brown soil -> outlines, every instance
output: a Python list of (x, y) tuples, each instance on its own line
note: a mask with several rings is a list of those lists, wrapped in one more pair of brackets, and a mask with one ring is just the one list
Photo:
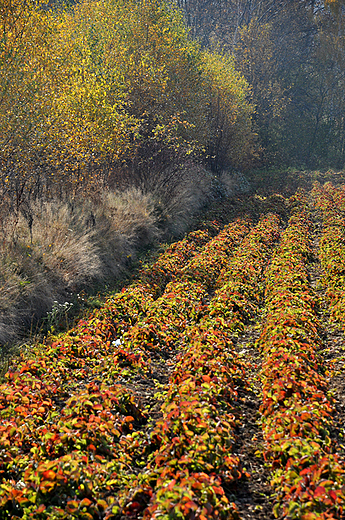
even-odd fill
[(259, 422), (260, 417), (259, 408), (261, 404), (261, 385), (259, 372), (261, 367), (261, 357), (255, 346), (255, 342), (258, 336), (258, 330), (252, 324), (236, 344), (236, 349), (250, 361), (253, 371), (249, 374), (252, 391), (239, 390), (239, 404), (242, 423), (242, 427), (239, 429), (237, 443), (235, 447), (235, 453), (240, 457), (243, 467), (250, 475), (244, 483), (239, 484), (232, 498), (238, 507), (240, 516), (244, 520), (274, 520), (272, 509), (273, 505), (272, 495), (273, 491), (270, 485), (270, 473), (260, 453), (264, 443)]

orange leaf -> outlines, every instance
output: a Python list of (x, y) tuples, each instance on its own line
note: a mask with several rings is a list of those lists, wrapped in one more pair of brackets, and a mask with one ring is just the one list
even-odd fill
[(43, 479), (47, 480), (52, 481), (56, 479), (56, 474), (55, 472), (51, 470), (48, 470), (42, 473), (42, 475)]
[(87, 498), (84, 498), (80, 503), (80, 507), (89, 507), (92, 503), (92, 501)]
[(314, 496), (314, 497), (318, 497), (326, 494), (326, 490), (323, 486), (319, 486), (315, 489)]

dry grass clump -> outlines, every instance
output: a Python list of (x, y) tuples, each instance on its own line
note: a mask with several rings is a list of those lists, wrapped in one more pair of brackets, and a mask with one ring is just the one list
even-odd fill
[(251, 187), (244, 175), (238, 172), (237, 173), (224, 171), (220, 175), (216, 176), (201, 165), (191, 163), (165, 170), (151, 177), (146, 184), (147, 188), (156, 200), (157, 205), (161, 210), (161, 218), (164, 225), (165, 235), (171, 238), (180, 236), (190, 229), (196, 217), (211, 204), (225, 197), (231, 198), (241, 193), (246, 193), (250, 191)]
[(238, 193), (247, 193), (250, 189), (250, 185), (244, 175), (240, 173), (235, 173), (224, 171), (220, 174), (219, 180), (225, 191), (225, 195), (228, 197), (234, 196)]
[(10, 340), (14, 335), (18, 326), (17, 321), (18, 317), (15, 311), (15, 304), (18, 303), (21, 296), (30, 294), (30, 285), (26, 279), (18, 273), (17, 265), (15, 265), (13, 261), (6, 257), (2, 251), (0, 258), (0, 307), (1, 311), (0, 320), (0, 341), (4, 343)]
[(103, 192), (102, 197), (102, 202), (94, 211), (94, 236), (98, 246), (99, 254), (106, 275), (118, 276), (123, 269), (135, 256), (138, 250), (157, 241), (162, 233), (158, 226), (157, 215), (154, 200), (150, 194), (144, 194), (142, 190), (132, 187), (120, 193), (112, 192)]
[(3, 344), (15, 338), (18, 333), (27, 329), (36, 320), (44, 315), (51, 307), (54, 301), (54, 297), (57, 293), (54, 284), (50, 284), (48, 279), (36, 265), (32, 258), (24, 256), (19, 248), (14, 247), (7, 255), (4, 251), (0, 252), (0, 341)]
[(72, 204), (51, 202), (46, 204), (34, 205), (32, 209), (33, 218), (32, 233), (28, 233), (28, 226), (23, 217), (19, 223), (18, 233), (26, 253), (31, 256), (34, 262), (52, 283), (56, 283), (59, 287), (70, 290), (84, 282), (100, 275), (102, 268), (97, 248), (93, 240), (93, 230), (89, 228), (85, 220), (86, 216), (82, 206), (75, 208)]
[(120, 194), (104, 192), (99, 203), (81, 202), (38, 202), (23, 206), (17, 214), (3, 218), (0, 246), (0, 345), (10, 341), (51, 310), (54, 302), (63, 302), (75, 291), (87, 283), (108, 276), (117, 276), (124, 270), (139, 248), (158, 239), (160, 232), (152, 198), (137, 189), (129, 189)]
[(5, 343), (11, 339), (50, 310), (55, 300), (61, 301), (66, 298), (67, 294), (86, 281), (101, 275), (102, 267), (96, 247), (92, 240), (92, 235), (88, 229), (82, 226), (74, 214), (70, 204), (51, 202), (44, 204), (33, 204), (30, 208), (30, 219), (27, 210), (8, 218), (6, 222), (7, 226), (3, 227), (3, 238), (0, 251), (0, 343)]
[(161, 225), (164, 229), (165, 236), (170, 238), (181, 236), (191, 227), (194, 217), (199, 214), (212, 199), (214, 195), (214, 175), (205, 169), (200, 165), (196, 165), (191, 163), (170, 168), (155, 174), (145, 183), (145, 190), (152, 194), (159, 214)]

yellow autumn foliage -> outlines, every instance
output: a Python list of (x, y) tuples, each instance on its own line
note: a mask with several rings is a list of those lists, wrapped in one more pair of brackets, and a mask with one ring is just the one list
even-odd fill
[(115, 164), (131, 163), (155, 143), (157, 147), (199, 156), (226, 164), (239, 165), (250, 155), (252, 144), (251, 119), (253, 108), (248, 99), (250, 93), (248, 84), (235, 69), (232, 60), (210, 52), (204, 53), (199, 44), (190, 37), (181, 13), (175, 5), (164, 0), (84, 0), (71, 7), (54, 6), (34, 0), (24, 2), (5, 0), (1, 8), (0, 77), (0, 118), (1, 186), (3, 194), (26, 192), (34, 195), (41, 190), (52, 191), (57, 184), (60, 189), (76, 190), (79, 185), (97, 181), (101, 175)]

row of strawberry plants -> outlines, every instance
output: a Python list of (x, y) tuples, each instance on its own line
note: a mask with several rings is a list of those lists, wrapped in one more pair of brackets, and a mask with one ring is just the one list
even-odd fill
[[(210, 278), (215, 279), (227, 263), (235, 246), (239, 244), (249, 229), (247, 221), (239, 220), (226, 226), (216, 237), (212, 239), (202, 248), (200, 252), (195, 254), (185, 267), (179, 270), (180, 261), (170, 262), (173, 267), (169, 275), (174, 280), (167, 284), (161, 297), (152, 302), (149, 309), (120, 339), (122, 347), (121, 352), (137, 356), (142, 360), (149, 361), (153, 358), (168, 357), (177, 346), (181, 332), (192, 323), (202, 316), (204, 304), (207, 299), (207, 290), (210, 284)], [(157, 262), (152, 269), (156, 272)]]
[[(246, 372), (248, 367), (245, 361), (237, 354), (231, 338), (240, 321), (243, 328), (249, 317), (240, 306), (236, 307), (240, 296), (251, 303), (251, 307), (258, 306), (259, 281), (273, 245), (279, 234), (279, 220), (273, 216), (268, 216), (252, 229), (235, 251), (218, 282), (226, 280), (226, 298), (220, 287), (205, 316), (197, 323), (186, 330), (184, 344), (169, 382), (169, 390), (162, 408), (163, 417), (157, 424), (152, 434), (159, 446), (151, 455), (149, 464), (145, 467), (146, 485), (138, 485), (133, 500), (138, 508), (138, 517), (144, 509), (143, 518), (183, 518), (204, 520), (208, 518), (238, 518), (237, 506), (227, 498), (224, 488), (230, 486), (243, 476), (239, 458), (232, 452), (235, 439), (235, 431), (238, 425), (237, 412), (234, 408), (238, 395), (238, 386), (247, 384)], [(196, 256), (192, 261), (196, 267), (196, 279), (194, 283), (198, 285), (199, 275), (206, 260), (201, 256), (199, 269)], [(150, 498), (149, 506), (145, 510), (145, 502), (137, 499), (143, 495), (144, 489)], [(219, 270), (220, 266), (216, 266), (215, 271)]]
[(331, 319), (339, 322), (345, 327), (345, 226), (345, 192), (343, 188), (337, 188), (328, 183), (322, 187), (319, 185), (315, 186), (312, 193), (316, 209), (321, 213), (322, 223), (322, 232), (320, 240), (320, 244), (319, 255), (323, 272), (322, 283), (326, 289), (325, 293), (329, 304)]
[(166, 284), (179, 276), (182, 269), (187, 262), (205, 246), (210, 239), (210, 237), (207, 231), (198, 230), (190, 233), (182, 240), (172, 243), (158, 258), (152, 265), (146, 266), (140, 271), (140, 277), (142, 281), (158, 286), (158, 290), (162, 291)]
[(248, 232), (250, 227), (249, 223), (244, 220), (240, 220), (228, 225), (215, 237), (207, 243), (200, 253), (192, 257), (190, 261), (182, 268), (181, 275), (184, 279), (188, 279), (202, 283), (209, 289), (213, 288), (221, 272), (227, 268), (230, 252), (239, 244), (241, 240)]
[[(1, 472), (3, 479), (0, 489), (0, 518), (116, 518), (126, 506), (125, 501), (119, 506), (114, 494), (116, 489), (125, 488), (135, 471), (137, 450), (132, 448), (131, 431), (139, 428), (146, 418), (135, 397), (125, 386), (113, 383), (120, 375), (125, 381), (129, 369), (148, 372), (152, 351), (157, 350), (151, 335), (157, 335), (160, 350), (169, 343), (167, 337), (194, 321), (198, 315), (196, 309), (204, 296), (203, 289), (186, 282), (167, 289), (161, 298), (154, 300), (151, 285), (138, 283), (112, 298), (88, 320), (81, 321), (72, 332), (55, 339), (51, 344), (32, 347), (29, 359), (23, 359), (7, 373), (7, 382), (0, 388), (0, 402), (2, 422), (0, 428)], [(234, 236), (239, 225), (233, 224)], [(238, 235), (239, 240), (242, 236), (242, 230)]]
[[(168, 262), (166, 253), (152, 266), (151, 292), (157, 294), (156, 285), (162, 264), (165, 266), (164, 275), (160, 280), (161, 285), (157, 287), (159, 292), (164, 291), (161, 296), (149, 304), (129, 329), (124, 331), (123, 335), (118, 337), (117, 341), (120, 348), (117, 360), (122, 356), (123, 363), (128, 365), (136, 363), (144, 372), (148, 372), (151, 359), (169, 356), (178, 341), (179, 335), (202, 311), (203, 302), (207, 299), (206, 291), (208, 284), (204, 277), (200, 277), (200, 270), (197, 266), (208, 267), (208, 272), (215, 272), (219, 273), (227, 262), (235, 246), (239, 244), (249, 229), (248, 222), (239, 220), (226, 226), (221, 232), (202, 247), (200, 245), (204, 239), (204, 232), (189, 233), (187, 242), (183, 241), (179, 242), (176, 255), (171, 254)], [(191, 258), (186, 267), (182, 267), (181, 250), (185, 251), (182, 258), (186, 258), (186, 249)], [(192, 256), (190, 247), (185, 245), (194, 242), (199, 245), (199, 253), (194, 247)], [(187, 276), (191, 272), (196, 272), (195, 276)], [(173, 280), (164, 286), (168, 278)], [(150, 279), (146, 270), (146, 280)]]
[(279, 218), (275, 215), (269, 214), (261, 219), (256, 227), (244, 238), (242, 246), (238, 248), (225, 269), (221, 273), (216, 282), (216, 291), (210, 306), (210, 315), (220, 317), (230, 323), (233, 331), (242, 332), (245, 324), (255, 316), (258, 304), (261, 304), (263, 289), (262, 273), (272, 252), (272, 246), (277, 240), (280, 235), (279, 224)]
[(155, 286), (162, 291), (167, 283), (192, 273), (193, 277), (198, 276), (199, 281), (212, 280), (215, 278), (213, 270), (224, 268), (229, 254), (233, 248), (238, 242), (249, 230), (249, 223), (244, 220), (239, 219), (235, 222), (227, 225), (211, 240), (207, 231), (200, 230), (189, 233), (186, 238), (178, 242), (171, 244), (164, 253), (160, 255), (156, 262), (153, 265), (141, 270), (140, 275), (141, 280)]
[(344, 469), (330, 438), (334, 408), (332, 397), (328, 394), (327, 373), (320, 356), (321, 342), (318, 332), (319, 324), (315, 311), (315, 298), (308, 280), (307, 262), (312, 253), (309, 240), (311, 224), (307, 213), (301, 209), (290, 220), (281, 242), (266, 272), (266, 314), (258, 344), (263, 354), (262, 377), (263, 382), (262, 423), (266, 446), (264, 455), (274, 471), (272, 483), (277, 492), (275, 510), (276, 517), (307, 520), (341, 518), (344, 513)]
[[(184, 276), (182, 282), (177, 281), (169, 283), (164, 294), (152, 307), (150, 315), (137, 324), (138, 328), (147, 326), (148, 321), (161, 331), (158, 336), (160, 342), (165, 344), (165, 352), (168, 346), (167, 331), (171, 346), (178, 344), (182, 331), (195, 326), (195, 322), (202, 318), (207, 306), (203, 305), (196, 310), (193, 306), (193, 294), (201, 294), (205, 300), (205, 290), (209, 284), (201, 284), (198, 269), (195, 281), (192, 277)], [(234, 245), (240, 241), (248, 230), (247, 225), (240, 221), (226, 227), (224, 231), (211, 241), (213, 248), (208, 248), (209, 244), (197, 255), (193, 258), (193, 262), (197, 267), (199, 259), (201, 265), (205, 264), (205, 258), (212, 263), (214, 271), (219, 272), (231, 255)], [(145, 485), (140, 485), (139, 481), (131, 483), (128, 494), (131, 498), (129, 504), (132, 514), (140, 514), (146, 507), (148, 496), (154, 504), (154, 490), (160, 482), (167, 480), (167, 475), (159, 476), (159, 471), (150, 468), (145, 473)], [(172, 479), (165, 502), (170, 514), (174, 514), (171, 510), (182, 512), (189, 510), (187, 504), (188, 491), (193, 483), (193, 478), (189, 479), (189, 472), (187, 468), (187, 474), (179, 474), (180, 485)], [(145, 446), (141, 434), (137, 435), (136, 449), (140, 452), (141, 457), (157, 445), (161, 445), (157, 452), (161, 452), (166, 425), (164, 421), (158, 424), (151, 437), (149, 446)], [(213, 496), (216, 488), (216, 481), (213, 477), (209, 483), (206, 473), (195, 485), (203, 489), (204, 494)], [(182, 422), (187, 425), (191, 401), (195, 402), (190, 394), (190, 388), (187, 384), (184, 390), (186, 408), (182, 414), (184, 418)], [(182, 316), (184, 306), (182, 300), (176, 299), (176, 294), (180, 291), (180, 296), (189, 302), (186, 316)], [(176, 497), (176, 492), (183, 495), (183, 504), (174, 504), (171, 495)], [(144, 511), (146, 517), (151, 515), (156, 506), (152, 505)], [(205, 406), (200, 412), (206, 421)], [(154, 459), (163, 462), (164, 457), (155, 456)], [(224, 505), (225, 497), (221, 501), (224, 514), (226, 509)], [(168, 448), (166, 453), (167, 457), (172, 458)], [(164, 501), (162, 494), (158, 492), (160, 499)], [(165, 299), (165, 305), (158, 304)], [(173, 296), (172, 300), (168, 302), (169, 296)], [(212, 507), (210, 502), (207, 507)]]

